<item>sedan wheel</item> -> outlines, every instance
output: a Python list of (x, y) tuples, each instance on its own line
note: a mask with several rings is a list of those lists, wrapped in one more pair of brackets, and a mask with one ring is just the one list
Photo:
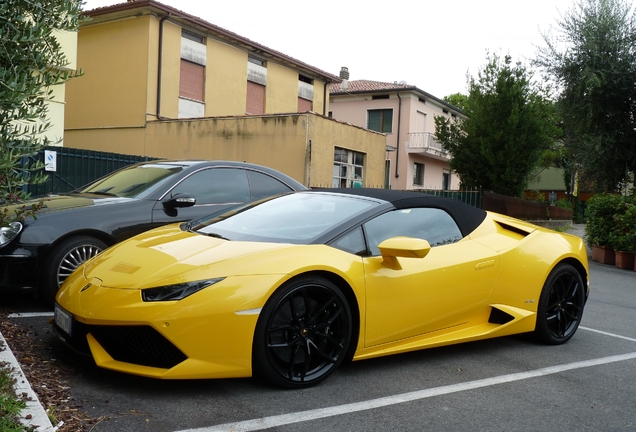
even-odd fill
[(264, 307), (256, 327), (253, 350), (253, 373), (283, 388), (302, 388), (317, 384), (328, 377), (338, 366), (346, 356), (351, 339), (352, 327), (351, 311), (345, 298), (337, 286), (324, 278), (314, 277), (304, 277), (280, 288), (270, 299)]
[(580, 274), (575, 268), (567, 264), (561, 264), (554, 268), (546, 280), (540, 299), (536, 324), (535, 335), (541, 342), (553, 345), (565, 343), (574, 335), (580, 323), (585, 303), (585, 287)]
[(69, 276), (82, 264), (99, 253), (107, 247), (105, 243), (95, 238), (87, 236), (71, 237), (63, 241), (53, 249), (44, 263), (40, 291), (41, 296), (48, 302), (53, 303), (58, 290), (66, 279)]

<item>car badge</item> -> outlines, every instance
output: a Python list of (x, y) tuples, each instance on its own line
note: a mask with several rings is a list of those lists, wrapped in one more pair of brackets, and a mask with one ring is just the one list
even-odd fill
[(92, 283), (89, 283), (83, 287), (80, 291), (81, 292), (83, 292), (92, 286)]

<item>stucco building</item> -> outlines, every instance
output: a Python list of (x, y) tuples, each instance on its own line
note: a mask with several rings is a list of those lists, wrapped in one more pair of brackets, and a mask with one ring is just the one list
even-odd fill
[(442, 149), (441, 144), (434, 139), (435, 127), (434, 116), (457, 117), (465, 117), (461, 110), (430, 94), (414, 86), (403, 83), (389, 83), (365, 80), (348, 81), (349, 71), (344, 67), (340, 75), (343, 80), (341, 83), (332, 83), (330, 87), (330, 116), (337, 120), (347, 122), (386, 134), (387, 151), (385, 157), (385, 186), (395, 189), (455, 189), (459, 187), (459, 178), (451, 172), (449, 165), (450, 155)]
[(228, 159), (263, 164), (285, 172), (308, 186), (354, 185), (354, 165), (361, 164), (361, 181), (364, 186), (381, 187), (384, 179), (385, 135), (328, 118), (329, 85), (341, 82), (338, 77), (214, 25), (197, 17), (152, 0), (139, 0), (86, 11), (91, 20), (80, 27), (78, 39), (78, 66), (85, 74), (67, 83), (65, 145), (69, 147), (166, 158)]
[[(51, 93), (46, 96), (45, 102), (47, 105), (47, 117), (46, 122), (51, 125), (44, 134), (49, 140), (52, 145), (62, 146), (64, 137), (65, 100), (66, 88), (67, 82), (62, 82), (52, 86), (49, 89)], [(67, 61), (64, 70), (73, 71), (77, 70), (77, 32), (62, 30), (54, 30), (53, 32)]]

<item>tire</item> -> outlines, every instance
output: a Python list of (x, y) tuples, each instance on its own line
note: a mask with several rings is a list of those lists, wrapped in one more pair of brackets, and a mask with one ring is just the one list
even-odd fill
[(310, 387), (324, 380), (336, 370), (348, 353), (352, 337), (352, 317), (350, 308), (345, 298), (336, 285), (324, 278), (306, 275), (285, 285), (272, 295), (261, 312), (254, 334), (252, 363), (254, 375), (278, 386), (289, 389)]
[(565, 343), (574, 335), (580, 323), (585, 303), (585, 287), (581, 276), (575, 268), (568, 264), (559, 264), (552, 271), (547, 278), (541, 293), (537, 315), (537, 321), (534, 333), (537, 340), (545, 344), (556, 345)]
[(102, 241), (91, 236), (76, 236), (64, 240), (54, 247), (45, 259), (42, 269), (40, 287), (40, 296), (47, 302), (51, 304), (55, 302), (55, 297), (59, 288), (66, 279), (74, 270), (86, 261), (96, 255), (108, 246)]

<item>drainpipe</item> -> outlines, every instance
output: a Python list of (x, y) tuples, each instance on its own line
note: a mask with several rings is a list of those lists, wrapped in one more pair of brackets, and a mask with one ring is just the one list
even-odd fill
[(326, 116), (328, 115), (327, 110), (327, 103), (328, 87), (330, 83), (325, 82), (323, 93), (323, 116), (327, 117)]
[(395, 173), (395, 178), (399, 178), (399, 154), (400, 154), (399, 150), (401, 145), (400, 142), (400, 134), (401, 116), (402, 100), (400, 94), (398, 90), (397, 95), (399, 100), (398, 117), (397, 141), (396, 152), (396, 161), (395, 166), (396, 164)]
[(158, 120), (162, 119), (160, 112), (161, 102), (161, 94), (162, 72), (162, 59), (163, 37), (163, 24), (165, 20), (169, 18), (171, 14), (170, 13), (160, 19), (159, 24), (159, 32), (158, 55), (157, 80), (157, 87), (156, 110), (156, 116)]

